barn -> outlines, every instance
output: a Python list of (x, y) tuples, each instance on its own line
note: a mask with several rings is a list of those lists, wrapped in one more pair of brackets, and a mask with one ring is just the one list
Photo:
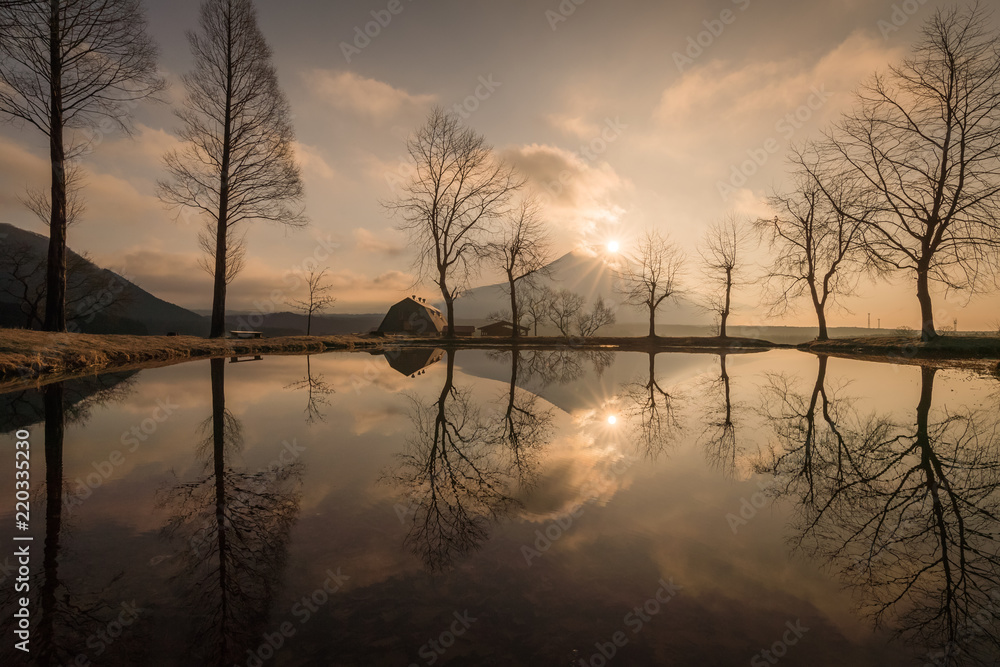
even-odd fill
[[(514, 325), (508, 321), (498, 321), (479, 328), (480, 335), (486, 337), (512, 337)], [(527, 336), (530, 330), (529, 327), (522, 325), (518, 327), (520, 335)]]
[(380, 334), (397, 334), (437, 336), (441, 335), (446, 326), (445, 318), (440, 311), (416, 296), (411, 296), (393, 305), (389, 310), (377, 330)]

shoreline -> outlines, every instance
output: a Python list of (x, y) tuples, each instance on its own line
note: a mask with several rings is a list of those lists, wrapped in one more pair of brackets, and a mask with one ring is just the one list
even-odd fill
[(1000, 337), (944, 336), (929, 343), (898, 336), (813, 341), (797, 345), (773, 343), (765, 340), (734, 337), (593, 337), (584, 339), (571, 337), (477, 338), (442, 339), (428, 338), (382, 337), (367, 335), (304, 336), (253, 339), (209, 339), (191, 336), (134, 336), (130, 335), (50, 333), (15, 329), (0, 329), (0, 391), (8, 391), (86, 375), (164, 366), (197, 359), (254, 355), (297, 355), (341, 351), (365, 350), (375, 352), (404, 347), (433, 347), (445, 349), (502, 349), (549, 350), (564, 349), (653, 352), (725, 353), (729, 354), (761, 352), (773, 349), (796, 349), (808, 353), (890, 363), (954, 362), (949, 364), (999, 370), (994, 361), (1000, 360)]

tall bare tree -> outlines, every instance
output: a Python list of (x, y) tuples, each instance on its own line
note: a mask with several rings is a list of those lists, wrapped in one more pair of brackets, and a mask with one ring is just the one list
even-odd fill
[(17, 0), (0, 2), (0, 116), (32, 125), (48, 137), (51, 168), (49, 216), (49, 243), (46, 268), (47, 283), (44, 328), (50, 331), (65, 331), (66, 257), (67, 217), (70, 210), (67, 191), (67, 162), (88, 144), (73, 140), (72, 130), (94, 128), (101, 122), (110, 122), (126, 133), (130, 130), (128, 111), (140, 100), (153, 96), (163, 88), (165, 82), (156, 74), (156, 48), (146, 34), (146, 24), (139, 0)]
[(684, 260), (684, 256), (674, 243), (666, 236), (655, 230), (648, 230), (640, 240), (634, 252), (626, 258), (618, 273), (618, 287), (624, 303), (633, 307), (647, 310), (649, 317), (649, 337), (654, 339), (656, 311), (664, 301), (678, 296)]
[(487, 245), (486, 252), (491, 261), (503, 272), (507, 282), (507, 289), (510, 301), (510, 308), (513, 337), (519, 337), (522, 317), (522, 299), (518, 291), (519, 286), (527, 284), (544, 273), (550, 260), (550, 238), (540, 218), (537, 202), (530, 198), (526, 198), (503, 218), (497, 239)]
[(329, 294), (334, 287), (325, 280), (327, 269), (310, 271), (306, 279), (307, 298), (291, 300), (287, 303), (307, 316), (307, 336), (311, 334), (311, 322), (313, 315), (321, 313), (336, 302), (336, 298)]
[(746, 263), (746, 253), (751, 239), (748, 226), (744, 219), (735, 214), (729, 214), (723, 220), (711, 224), (705, 236), (700, 252), (707, 281), (712, 291), (708, 296), (708, 302), (705, 307), (719, 317), (719, 336), (723, 338), (727, 337), (727, 322), (732, 310), (732, 288), (740, 283)]
[[(868, 213), (862, 194), (853, 190), (846, 179), (835, 177), (821, 183), (819, 172), (809, 169), (795, 174), (793, 187), (787, 193), (775, 193), (770, 198), (770, 204), (777, 214), (773, 219), (759, 219), (754, 222), (754, 227), (771, 249), (771, 261), (765, 277), (765, 299), (770, 305), (772, 315), (785, 313), (801, 298), (808, 295), (818, 321), (818, 340), (828, 340), (827, 308), (841, 297), (854, 293), (864, 264), (862, 248), (863, 233), (859, 219), (864, 219)], [(807, 160), (801, 152), (795, 159)]]
[(932, 282), (954, 289), (969, 289), (970, 293), (983, 285), (983, 276), (998, 270), (1000, 251), (1000, 51), (996, 46), (999, 33), (988, 28), (988, 14), (979, 4), (967, 9), (939, 9), (923, 28), (923, 35), (910, 58), (876, 76), (859, 91), (856, 109), (845, 116), (828, 135), (830, 154), (867, 186), (879, 204), (876, 214), (867, 218), (866, 247), (883, 270), (910, 272), (915, 278), (921, 314), (921, 339), (936, 338), (931, 291)]
[(162, 201), (172, 208), (185, 207), (204, 213), (212, 222), (214, 274), (213, 308), (210, 337), (222, 337), (225, 332), (225, 306), (227, 286), (233, 275), (230, 266), (231, 232), (252, 220), (265, 220), (297, 228), (307, 223), (302, 206), (303, 186), (294, 156), (294, 136), (289, 105), (279, 86), (270, 48), (259, 28), (253, 0), (205, 0), (200, 9), (200, 32), (188, 32), (188, 39), (195, 61), (194, 69), (182, 78), (188, 93), (183, 106), (176, 114), (183, 124), (179, 134), (185, 145), (163, 158), (170, 179), (159, 183), (158, 192)]
[(511, 197), (525, 183), (510, 165), (497, 158), (483, 136), (463, 126), (457, 116), (435, 107), (425, 123), (407, 143), (407, 149), (415, 167), (415, 173), (398, 198), (384, 205), (401, 219), (399, 228), (408, 233), (417, 250), (417, 267), (421, 274), (432, 279), (439, 288), (445, 302), (449, 337), (455, 336), (454, 300), (467, 288), (470, 277), (478, 270), (478, 259), (489, 241), (494, 223), (506, 214)]

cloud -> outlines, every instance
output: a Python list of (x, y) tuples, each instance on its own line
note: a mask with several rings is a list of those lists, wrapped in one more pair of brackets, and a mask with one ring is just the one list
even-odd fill
[(890, 48), (882, 41), (858, 30), (813, 63), (795, 59), (750, 62), (746, 64), (715, 60), (693, 67), (664, 91), (653, 113), (653, 119), (662, 126), (680, 128), (690, 131), (692, 125), (706, 127), (707, 131), (715, 133), (744, 128), (763, 119), (773, 122), (804, 103), (814, 88), (824, 87), (839, 99), (827, 109), (827, 117), (850, 101), (850, 92), (878, 68), (899, 59), (904, 52), (899, 48)]
[(600, 134), (602, 127), (596, 123), (587, 120), (581, 116), (565, 114), (550, 114), (545, 117), (551, 125), (561, 131), (567, 134), (581, 139), (588, 140), (592, 139)]
[(306, 74), (312, 88), (323, 100), (336, 109), (350, 112), (371, 118), (377, 122), (383, 122), (401, 115), (421, 114), (437, 100), (435, 95), (414, 95), (383, 82), (361, 76), (352, 72), (314, 69)]
[(299, 142), (295, 142), (294, 146), (296, 159), (301, 168), (304, 180), (310, 182), (315, 180), (334, 181), (337, 177), (336, 171), (326, 160), (318, 147)]
[[(197, 252), (184, 253), (164, 252), (159, 247), (137, 246), (124, 252), (108, 268), (123, 271), (128, 278), (157, 297), (187, 308), (206, 309), (211, 306), (212, 277), (200, 267), (201, 254)], [(295, 280), (291, 271), (281, 271), (252, 256), (244, 269), (228, 288), (227, 309), (235, 311), (251, 311), (261, 309), (288, 310), (287, 300), (302, 296), (301, 280)], [(351, 313), (355, 307), (362, 307), (370, 312), (375, 304), (391, 304), (414, 285), (414, 276), (398, 270), (390, 270), (373, 277), (347, 269), (327, 271), (326, 280), (333, 288), (338, 310)]]
[(357, 250), (361, 252), (381, 254), (391, 257), (397, 257), (403, 255), (407, 249), (405, 242), (394, 230), (383, 230), (376, 234), (366, 228), (356, 228), (353, 232)]

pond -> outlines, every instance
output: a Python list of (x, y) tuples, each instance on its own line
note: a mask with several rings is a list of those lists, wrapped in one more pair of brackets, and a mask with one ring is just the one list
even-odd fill
[(994, 664), (1000, 654), (1000, 381), (971, 371), (819, 357), (790, 349), (727, 355), (560, 350), (423, 350), (208, 360), (71, 381), (0, 395), (5, 451), (13, 471), (15, 432), (26, 429), (31, 453), (30, 528), (16, 531), (14, 489), (5, 482), (0, 537), (9, 545), (31, 544), (28, 591), (15, 594), (16, 566), (13, 547), (0, 556), (5, 633), (0, 662), (23, 664), (10, 621), (22, 596), (28, 595), (31, 665), (734, 665), (881, 665)]

